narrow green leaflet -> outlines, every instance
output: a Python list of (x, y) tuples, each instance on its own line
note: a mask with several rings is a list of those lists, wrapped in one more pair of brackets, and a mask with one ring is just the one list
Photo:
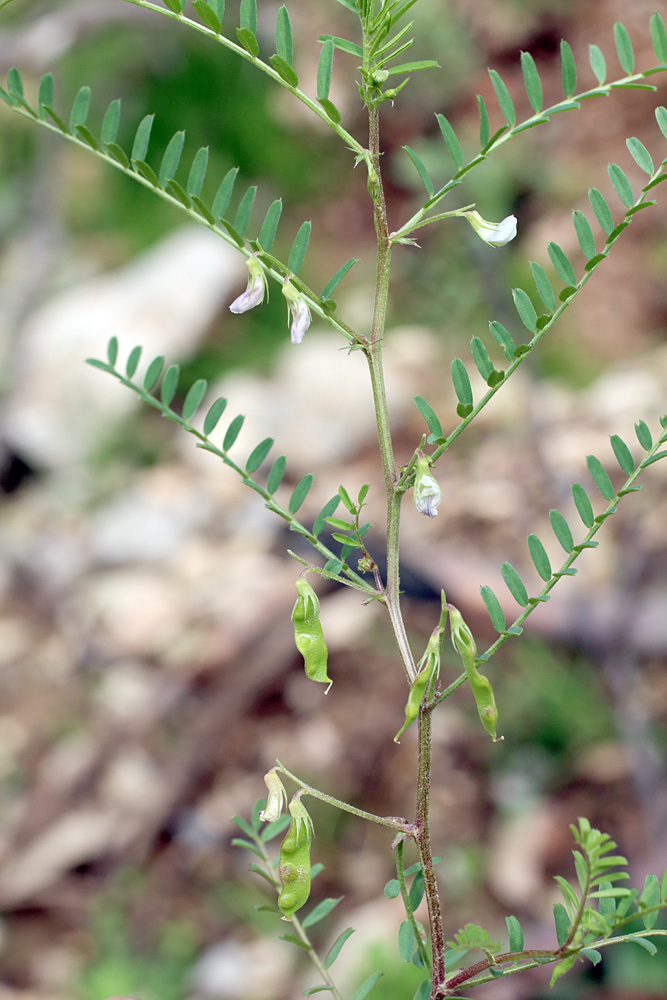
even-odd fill
[(579, 210), (573, 210), (573, 222), (579, 244), (582, 251), (587, 260), (591, 259), (596, 253), (595, 241), (592, 230), (584, 214)]
[(154, 114), (149, 114), (144, 117), (138, 126), (133, 143), (131, 154), (131, 160), (136, 161), (144, 161), (146, 156), (150, 139), (150, 135), (154, 118)]
[(632, 44), (627, 31), (622, 23), (616, 22), (614, 25), (614, 38), (619, 62), (624, 71), (629, 75), (633, 75), (635, 62)]
[(280, 456), (275, 461), (272, 467), (267, 480), (267, 490), (270, 494), (274, 494), (280, 485), (286, 469), (286, 456)]
[(102, 125), (101, 134), (101, 141), (103, 146), (110, 142), (114, 142), (117, 136), (120, 119), (121, 103), (120, 99), (116, 99), (111, 102), (105, 113)]
[(562, 946), (567, 939), (570, 927), (570, 919), (565, 908), (562, 903), (556, 903), (553, 909), (554, 919), (558, 944)]
[(589, 60), (594, 74), (597, 80), (600, 85), (604, 84), (607, 73), (606, 61), (604, 55), (601, 50), (597, 45), (589, 44)]
[(553, 311), (556, 307), (556, 299), (551, 285), (545, 271), (539, 263), (535, 262), (530, 262), (530, 266), (534, 281), (539, 295), (548, 311)]
[(165, 187), (168, 181), (174, 177), (179, 165), (184, 143), (185, 135), (185, 131), (177, 131), (170, 141), (166, 149), (161, 162), (159, 173), (159, 182), (161, 187)]
[(249, 222), (257, 191), (257, 185), (252, 185), (245, 192), (238, 207), (234, 221), (234, 228), (241, 237), (245, 236)]
[(329, 96), (333, 64), (334, 44), (333, 39), (329, 38), (324, 43), (321, 50), (318, 63), (317, 76), (317, 97), (319, 101), (327, 100)]
[(211, 211), (213, 216), (216, 220), (220, 219), (225, 213), (230, 201), (233, 188), (239, 168), (235, 167), (228, 171), (220, 185), (214, 199)]
[[(313, 526), (312, 532), (315, 537), (318, 537), (330, 521), (332, 515), (340, 504), (340, 497), (336, 493), (324, 506), (315, 519)], [(351, 526), (344, 523), (345, 529)]]
[(107, 358), (111, 367), (115, 367), (118, 354), (118, 339), (114, 336), (108, 341), (107, 350)]
[(245, 469), (246, 473), (251, 474), (258, 469), (266, 458), (274, 443), (274, 438), (267, 437), (254, 448), (247, 460)]
[(611, 501), (614, 496), (614, 490), (610, 478), (599, 460), (593, 455), (589, 455), (586, 460), (589, 471), (600, 493), (606, 500)]
[(517, 918), (513, 916), (505, 917), (509, 935), (509, 948), (510, 952), (519, 952), (523, 950), (524, 946), (524, 938), (522, 928)]
[(664, 64), (667, 63), (667, 35), (664, 22), (660, 14), (656, 12), (650, 17), (650, 28), (653, 47), (658, 61)]
[(541, 109), (543, 104), (543, 93), (541, 81), (533, 58), (530, 53), (521, 51), (521, 64), (525, 86), (529, 102), (533, 110), (538, 113)]
[(649, 451), (652, 447), (653, 443), (651, 431), (643, 420), (638, 420), (635, 425), (635, 432), (639, 443), (644, 450)]
[(240, 9), (240, 24), (241, 28), (250, 31), (253, 35), (257, 35), (257, 5), (256, 0), (241, 0)]
[(451, 371), (453, 384), (461, 406), (465, 408), (472, 408), (473, 404), (473, 398), (472, 389), (468, 373), (462, 360), (456, 357), (451, 363)]
[(327, 34), (319, 35), (319, 41), (324, 42), (332, 38), (334, 45), (334, 47), (346, 53), (353, 55), (358, 58), (363, 58), (363, 49), (356, 43), (340, 37)]
[(484, 343), (477, 337), (472, 337), (470, 345), (472, 358), (475, 364), (482, 377), (487, 381), (494, 371), (494, 367)]
[(480, 115), (480, 145), (483, 150), (489, 142), (490, 134), (489, 118), (484, 99), (481, 95), (476, 95), (479, 117)]
[(232, 447), (236, 440), (246, 417), (239, 415), (233, 419), (228, 428), (223, 440), (223, 448), (226, 452)]
[(208, 147), (201, 147), (195, 155), (188, 177), (186, 188), (187, 194), (191, 196), (198, 196), (200, 195), (207, 168), (209, 152)]
[(430, 432), (435, 438), (439, 438), (443, 437), (443, 431), (439, 419), (430, 405), (423, 397), (418, 395), (413, 397), (413, 401), (424, 418), (428, 426)]
[(362, 984), (352, 997), (352, 1000), (363, 1000), (368, 994), (376, 983), (384, 973), (378, 971), (370, 975)]
[(314, 478), (312, 474), (306, 474), (300, 481), (295, 488), (289, 500), (288, 509), (290, 514), (296, 514), (299, 509), (302, 505), (312, 485)]
[(621, 167), (613, 163), (608, 166), (608, 174), (615, 190), (620, 200), (628, 207), (632, 207), (634, 200), (633, 192), (627, 177)]
[(277, 17), (276, 32), (276, 53), (288, 66), (292, 67), (293, 57), (293, 41), (291, 25), (288, 10), (284, 4), (279, 9)]
[(641, 141), (635, 137), (631, 137), (626, 140), (626, 145), (636, 164), (646, 173), (650, 176), (653, 175), (655, 169), (651, 155)]
[(346, 941), (354, 932), (354, 928), (347, 928), (337, 938), (329, 950), (324, 960), (324, 966), (327, 970), (334, 963)]
[(551, 526), (557, 539), (563, 548), (567, 553), (571, 553), (574, 547), (574, 543), (571, 531), (567, 522), (561, 513), (557, 509), (552, 509), (549, 514)]
[(607, 236), (613, 231), (614, 225), (612, 215), (606, 200), (599, 190), (595, 188), (591, 188), (588, 193), (588, 197), (598, 222)]
[(78, 126), (84, 126), (87, 119), (90, 107), (91, 91), (90, 87), (86, 86), (82, 86), (79, 90), (74, 100), (70, 116), (69, 125), (70, 132), (75, 132)]
[(513, 361), (515, 346), (512, 337), (503, 325), (497, 321), (491, 321), (489, 324), (489, 329), (497, 343), (502, 347), (508, 361)]
[(311, 232), (311, 221), (306, 221), (301, 226), (298, 231), (289, 254), (288, 263), (289, 270), (294, 274), (298, 273), (304, 259), (307, 249)]
[(463, 157), (459, 141), (451, 125), (445, 116), (441, 114), (436, 114), (436, 116), (444, 141), (457, 169), (461, 169), (463, 165)]
[(507, 561), (502, 564), (501, 573), (504, 581), (517, 603), (524, 607), (528, 605), (528, 595), (524, 584), (516, 569)]
[(150, 363), (145, 374), (143, 386), (146, 391), (149, 393), (156, 383), (162, 369), (164, 362), (164, 356), (158, 356)]
[(342, 901), (343, 896), (336, 898), (327, 898), (323, 900), (305, 917), (301, 921), (303, 928), (310, 927), (323, 919)]
[(587, 528), (591, 528), (594, 523), (594, 512), (589, 498), (583, 486), (578, 483), (573, 483), (571, 489), (574, 502), (582, 521)]
[(226, 398), (220, 397), (210, 407), (205, 418), (203, 428), (204, 434), (207, 436), (211, 434), (217, 425), (226, 407), (227, 403)]
[(279, 55), (275, 54), (269, 57), (269, 61), (273, 67), (283, 80), (290, 86), (296, 88), (299, 83), (299, 77), (289, 64)]
[(268, 252), (273, 244), (280, 219), (282, 211), (282, 203), (281, 199), (276, 199), (269, 208), (266, 215), (261, 228), (259, 238), (259, 242), (262, 248)]
[(611, 445), (621, 470), (629, 477), (635, 470), (635, 464), (631, 453), (626, 443), (617, 435), (612, 435), (610, 439)]
[(561, 39), (560, 50), (563, 89), (566, 97), (571, 98), (575, 92), (576, 86), (576, 67), (571, 47), (567, 41)]
[(576, 276), (573, 268), (568, 258), (560, 246), (554, 242), (548, 243), (548, 254), (557, 273), (566, 286), (571, 286), (576, 284)]
[(507, 627), (505, 617), (499, 601), (497, 597), (490, 587), (485, 585), (480, 588), (480, 592), (490, 617), (494, 629), (499, 633), (504, 633)]
[(434, 193), (434, 186), (426, 168), (422, 161), (416, 153), (408, 146), (406, 145), (402, 147), (406, 152), (412, 161), (430, 197), (432, 197)]
[(508, 124), (513, 128), (516, 124), (516, 113), (508, 90), (499, 73), (492, 69), (488, 70), (500, 109)]
[(530, 534), (527, 539), (528, 546), (531, 557), (539, 576), (546, 582), (550, 581), (552, 574), (551, 564), (545, 549), (539, 538), (534, 534)]
[(358, 260), (357, 258), (350, 258), (345, 264), (340, 267), (329, 281), (328, 281), (323, 290), (320, 297), (323, 300), (328, 299), (342, 279)]
[(533, 305), (527, 293), (522, 288), (516, 288), (512, 290), (512, 295), (516, 309), (522, 322), (530, 332), (535, 333), (537, 329), (537, 314)]
[(184, 419), (189, 421), (198, 409), (203, 399), (207, 389), (207, 379), (197, 379), (190, 388), (186, 396), (183, 406), (182, 414)]
[(221, 24), (220, 20), (216, 14), (205, 0), (192, 0), (192, 5), (205, 25), (217, 34), (221, 33)]
[(142, 347), (138, 345), (131, 350), (126, 363), (126, 374), (129, 379), (132, 379), (137, 369), (142, 351)]
[(399, 955), (405, 963), (410, 964), (414, 945), (414, 932), (412, 924), (409, 920), (403, 920), (399, 928), (398, 937), (398, 947)]

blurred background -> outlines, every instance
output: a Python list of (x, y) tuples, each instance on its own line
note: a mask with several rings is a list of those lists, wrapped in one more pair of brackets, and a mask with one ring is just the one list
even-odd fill
[[(248, 873), (248, 855), (231, 847), (234, 813), (248, 818), (276, 756), (306, 781), (379, 814), (413, 815), (415, 735), (394, 744), (407, 692), (387, 624), (378, 607), (362, 608), (356, 592), (319, 588), (334, 687), (328, 696), (304, 678), (290, 623), (298, 565), (285, 553), (297, 543), (227, 469), (105, 375), (82, 364), (116, 334), (123, 359), (135, 343), (184, 367), (180, 393), (201, 376), (247, 420), (235, 451), (242, 458), (267, 434), (288, 457), (287, 488), (311, 471), (316, 481), (302, 513), (312, 519), (342, 482), (352, 494), (368, 481), (373, 547), (383, 549), (382, 486), (364, 361), (316, 321), (300, 348), (291, 348), (282, 295), (245, 316), (230, 316), (227, 306), (246, 285), (244, 263), (220, 241), (108, 165), (0, 106), (0, 1000), (100, 1000), (114, 994), (146, 1000), (284, 1000), (318, 983), (302, 951), (279, 940), (286, 927), (255, 905), (269, 901), (264, 883)], [(601, 532), (601, 546), (531, 619), (525, 640), (505, 646), (491, 667), (504, 743), (491, 743), (464, 688), (436, 714), (432, 829), (448, 935), (473, 920), (504, 941), (506, 914), (520, 918), (530, 947), (553, 946), (554, 873), (574, 877), (568, 825), (584, 814), (631, 858), (633, 886), (667, 865), (665, 746), (667, 711), (667, 465), (658, 462)], [(440, 588), (463, 611), (481, 646), (493, 637), (478, 587), (493, 586), (511, 621), (519, 611), (500, 579), (500, 563), (510, 559), (531, 588), (540, 587), (524, 539), (535, 531), (558, 563), (547, 511), (556, 506), (578, 526), (569, 491), (574, 480), (591, 487), (584, 459), (591, 452), (616, 469), (608, 438), (617, 432), (635, 449), (633, 422), (641, 417), (654, 429), (666, 408), (667, 230), (664, 193), (657, 188), (658, 206), (640, 214), (552, 334), (437, 468), (443, 496), (438, 520), (427, 523), (407, 500), (403, 522), (405, 616), (415, 649), (422, 649), (437, 619)], [(206, 203), (229, 168), (239, 166), (238, 193), (258, 182), (256, 226), (276, 196), (285, 204), (275, 252), (284, 255), (304, 218), (314, 225), (303, 277), (317, 291), (351, 255), (360, 261), (336, 292), (341, 315), (362, 331), (369, 325), (374, 236), (364, 177), (326, 128), (222, 47), (172, 21), (116, 0), (23, 0), (0, 14), (0, 69), (19, 66), (32, 98), (43, 72), (55, 72), (57, 109), (65, 117), (80, 85), (91, 84), (93, 133), (111, 99), (122, 98), (121, 145), (127, 147), (142, 116), (156, 113), (149, 159), (154, 166), (175, 129), (187, 128), (184, 165), (203, 144), (210, 148)], [(619, 162), (637, 190), (643, 181), (623, 142), (638, 135), (659, 162), (665, 150), (652, 110), (666, 99), (667, 78), (657, 75), (658, 94), (623, 90), (516, 138), (453, 193), (450, 208), (475, 201), (485, 219), (517, 214), (520, 235), (504, 250), (490, 250), (463, 221), (424, 231), (420, 247), (396, 251), (386, 365), (397, 457), (406, 462), (424, 429), (410, 396), (425, 395), (449, 431), (457, 421), (448, 366), (495, 317), (520, 336), (509, 288), (532, 288), (528, 260), (549, 264), (545, 245), (553, 238), (582, 266), (570, 215), (593, 185), (618, 205), (607, 178), (608, 161)], [(437, 58), (442, 69), (415, 75), (394, 109), (383, 106), (383, 167), (393, 228), (419, 204), (418, 179), (401, 145), (412, 145), (440, 183), (452, 170), (432, 112), (446, 113), (468, 150), (478, 143), (475, 93), (482, 93), (499, 123), (486, 65), (502, 72), (522, 116), (530, 115), (519, 68), (520, 50), (530, 50), (540, 67), (547, 105), (561, 99), (559, 39), (571, 42), (582, 86), (593, 86), (587, 45), (598, 44), (618, 77), (611, 24), (621, 17), (634, 43), (638, 69), (655, 64), (647, 26), (654, 4), (613, 0), (419, 0), (411, 58)], [(325, 950), (345, 926), (357, 928), (334, 968), (348, 995), (377, 967), (386, 971), (372, 993), (376, 1000), (412, 996), (423, 975), (400, 961), (395, 947), (402, 906), (381, 893), (394, 868), (387, 834), (313, 803), (315, 859), (324, 863), (311, 898), (345, 897), (313, 934)], [(490, 1000), (603, 997), (608, 1000), (667, 997), (667, 956), (623, 945), (548, 990), (545, 970), (483, 988)], [(301, 87), (313, 94), (321, 31), (355, 38), (353, 17), (333, 0), (289, 0)], [(354, 59), (337, 52), (331, 94), (349, 131), (365, 141)], [(271, 53), (278, 3), (261, 2), (259, 28), (261, 51)], [(460, 669), (447, 649), (442, 678), (453, 679)], [(237, 25), (238, 3), (228, 3), (229, 32)]]

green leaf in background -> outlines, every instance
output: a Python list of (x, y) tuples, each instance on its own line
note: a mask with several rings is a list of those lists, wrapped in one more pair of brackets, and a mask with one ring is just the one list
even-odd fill
[(257, 58), (259, 51), (259, 46), (254, 33), (247, 29), (242, 27), (236, 29), (236, 35), (241, 44), (253, 58)]
[(307, 249), (311, 232), (311, 221), (306, 221), (300, 227), (294, 240), (288, 259), (288, 268), (293, 274), (297, 274), (302, 265)]
[(221, 22), (217, 15), (205, 0), (192, 0), (192, 6), (198, 14), (203, 23), (215, 33), (220, 35), (221, 29)]
[(414, 932), (412, 924), (409, 920), (404, 920), (400, 925), (398, 935), (398, 948), (399, 954), (403, 961), (408, 965), (411, 961), (414, 944)]
[(180, 375), (180, 367), (176, 364), (171, 364), (167, 370), (163, 379), (160, 393), (162, 401), (166, 407), (170, 405), (174, 397), (177, 388)]
[(610, 439), (611, 445), (621, 470), (629, 477), (635, 470), (635, 463), (631, 453), (626, 443), (617, 435), (612, 435)]
[(524, 325), (530, 332), (535, 333), (537, 329), (537, 314), (533, 305), (527, 293), (522, 288), (516, 288), (512, 290), (512, 295), (514, 303), (520, 318)]
[(515, 346), (512, 337), (503, 325), (497, 321), (490, 321), (489, 328), (496, 342), (502, 347), (508, 361), (513, 361)]
[(274, 438), (267, 437), (260, 442), (253, 450), (247, 460), (245, 468), (246, 473), (251, 474), (259, 468), (266, 458), (274, 443)]
[(157, 356), (149, 365), (145, 374), (143, 386), (146, 391), (149, 393), (157, 381), (164, 363), (164, 356)]
[(137, 369), (142, 351), (142, 347), (138, 345), (131, 350), (126, 363), (126, 374), (129, 379), (132, 379)]
[(567, 41), (561, 39), (560, 48), (562, 79), (563, 89), (566, 97), (571, 98), (575, 92), (576, 86), (576, 67), (571, 47)]
[(269, 474), (267, 481), (267, 490), (270, 494), (274, 494), (277, 491), (284, 476), (286, 468), (286, 456), (280, 456), (274, 462)]
[(492, 69), (488, 70), (500, 109), (508, 124), (513, 128), (516, 124), (516, 113), (508, 90), (499, 73)]
[(487, 383), (489, 378), (494, 371), (494, 367), (484, 344), (479, 337), (473, 337), (470, 344), (471, 354), (474, 362), (478, 370)]
[(280, 56), (276, 54), (269, 57), (269, 62), (284, 81), (290, 86), (296, 88), (299, 83), (299, 79), (296, 73), (288, 63)]
[(340, 121), (342, 116), (336, 106), (329, 100), (324, 98), (319, 100), (319, 102), (328, 117), (337, 125)]
[(473, 398), (472, 389), (468, 373), (462, 360), (456, 357), (451, 363), (451, 372), (453, 384), (461, 406), (473, 408)]
[(524, 584), (516, 569), (507, 561), (501, 565), (501, 574), (510, 592), (519, 605), (525, 607), (528, 603), (528, 595)]
[(537, 113), (541, 110), (543, 102), (543, 94), (541, 81), (533, 58), (530, 53), (521, 51), (521, 64), (527, 96), (532, 109)]
[(217, 220), (223, 216), (227, 209), (230, 201), (233, 188), (239, 169), (237, 166), (229, 170), (222, 181), (215, 196), (211, 210), (214, 217)]
[(556, 301), (553, 290), (545, 271), (539, 263), (535, 262), (530, 262), (530, 266), (534, 281), (539, 295), (548, 311), (551, 312), (556, 308)]
[(641, 141), (637, 137), (626, 138), (626, 145), (635, 162), (639, 167), (642, 170), (650, 176), (654, 173), (654, 165), (651, 155)]
[(342, 51), (353, 55), (358, 58), (363, 58), (363, 49), (356, 43), (340, 37), (327, 34), (320, 35), (318, 40), (322, 43), (330, 39), (333, 39), (334, 47)]
[(103, 146), (110, 142), (115, 142), (119, 126), (120, 119), (121, 103), (120, 99), (115, 99), (109, 105), (104, 116), (101, 131), (101, 141)]
[[(328, 521), (336, 510), (340, 502), (340, 498), (337, 493), (327, 502), (318, 514), (314, 522), (312, 532), (317, 538), (327, 525)], [(345, 527), (349, 527), (347, 524)]]
[(334, 963), (346, 941), (354, 932), (354, 928), (346, 928), (335, 940), (324, 959), (324, 966), (327, 970)]
[(292, 67), (293, 59), (293, 41), (291, 25), (288, 11), (285, 5), (282, 5), (278, 11), (276, 27), (276, 54), (290, 67)]
[(365, 980), (352, 997), (352, 1000), (363, 1000), (368, 994), (376, 983), (384, 973), (378, 971), (373, 973)]
[(186, 4), (186, 0), (163, 0), (166, 7), (171, 11), (176, 14), (182, 14)]
[(114, 336), (108, 341), (107, 348), (107, 358), (112, 368), (115, 367), (118, 354), (118, 339)]
[(47, 73), (41, 79), (38, 92), (38, 107), (40, 116), (43, 120), (47, 117), (45, 106), (51, 107), (53, 103), (55, 87), (53, 74)]
[(185, 136), (185, 131), (177, 131), (172, 137), (168, 144), (162, 159), (159, 171), (159, 182), (161, 187), (165, 187), (169, 181), (175, 176), (180, 160), (182, 154)]
[(570, 919), (566, 910), (562, 903), (556, 903), (553, 909), (554, 919), (558, 943), (561, 947), (567, 939), (570, 928)]
[(652, 436), (650, 430), (644, 421), (638, 420), (635, 425), (635, 432), (638, 440), (641, 446), (644, 450), (649, 451), (653, 444)]
[(627, 75), (632, 75), (634, 71), (634, 56), (632, 44), (627, 31), (622, 23), (616, 22), (614, 25), (614, 38), (618, 57), (620, 65)]
[(301, 923), (304, 928), (312, 926), (323, 919), (342, 901), (343, 896), (336, 898), (327, 898), (321, 901), (308, 915), (301, 919)]
[(667, 108), (660, 106), (655, 109), (655, 118), (664, 137), (667, 138)]
[(359, 260), (356, 258), (350, 258), (345, 264), (341, 266), (327, 283), (322, 292), (320, 298), (323, 299), (328, 299), (339, 283), (351, 268)]
[(590, 500), (586, 491), (582, 485), (576, 482), (572, 484), (571, 490), (575, 505), (583, 523), (587, 528), (591, 528), (594, 523), (594, 512)]
[(509, 935), (509, 952), (519, 952), (523, 950), (524, 946), (524, 938), (521, 926), (517, 918), (513, 916), (505, 917)]

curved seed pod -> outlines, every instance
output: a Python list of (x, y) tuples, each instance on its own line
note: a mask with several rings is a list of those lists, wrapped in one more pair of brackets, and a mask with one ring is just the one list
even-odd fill
[(491, 683), (485, 675), (480, 674), (475, 665), (476, 645), (470, 629), (464, 621), (460, 612), (452, 606), (448, 604), (450, 621), (452, 643), (461, 657), (464, 667), (476, 704), (479, 716), (483, 726), (495, 742), (499, 739), (496, 735), (496, 729), (498, 713)]
[(306, 675), (309, 679), (329, 685), (325, 693), (327, 694), (332, 682), (327, 673), (327, 665), (328, 653), (319, 617), (320, 603), (314, 590), (304, 577), (300, 577), (296, 580), (297, 598), (292, 614), (295, 636), (295, 644), (303, 656)]
[(282, 888), (278, 898), (278, 905), (285, 920), (290, 920), (296, 911), (305, 905), (310, 895), (311, 877), (310, 846), (313, 830), (312, 820), (300, 799), (302, 792), (297, 792), (289, 805), (292, 821), (280, 848), (278, 872)]
[(394, 738), (395, 743), (400, 743), (399, 738), (418, 716), (421, 704), (429, 688), (432, 678), (439, 673), (440, 663), (440, 651), (442, 628), (438, 626), (433, 632), (430, 638), (425, 652), (419, 663), (419, 669), (416, 677), (412, 684), (405, 708), (405, 723)]

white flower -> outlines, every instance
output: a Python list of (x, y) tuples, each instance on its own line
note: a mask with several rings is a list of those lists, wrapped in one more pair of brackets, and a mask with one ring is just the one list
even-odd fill
[(516, 217), (512, 215), (495, 224), (483, 219), (476, 211), (465, 212), (465, 216), (482, 240), (493, 247), (503, 246), (515, 238), (517, 231), (517, 222)]
[(311, 323), (311, 317), (309, 309), (303, 297), (292, 283), (288, 276), (284, 282), (282, 290), (288, 305), (288, 319), (290, 323), (291, 343), (296, 344), (301, 343)]
[(430, 473), (430, 468), (427, 458), (417, 459), (414, 489), (415, 504), (418, 512), (432, 518), (437, 515), (442, 496), (440, 488), (437, 482)]
[(271, 769), (264, 777), (268, 792), (266, 803), (264, 810), (260, 812), (259, 817), (263, 822), (273, 822), (280, 818), (283, 809), (287, 803), (287, 797), (283, 784), (274, 769)]
[(249, 272), (248, 284), (246, 290), (232, 302), (229, 307), (231, 312), (235, 314), (243, 313), (262, 303), (267, 289), (267, 282), (263, 267), (254, 255), (246, 259), (246, 266)]

